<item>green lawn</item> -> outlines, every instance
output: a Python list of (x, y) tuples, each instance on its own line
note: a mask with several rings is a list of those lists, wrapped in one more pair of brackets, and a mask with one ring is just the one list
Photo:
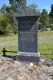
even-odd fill
[(15, 35), (8, 35), (0, 36), (0, 42), (4, 42), (9, 41), (17, 40), (18, 35), (17, 34)]
[(47, 37), (52, 35), (53, 37), (53, 31), (52, 30), (50, 31), (46, 31), (38, 32), (38, 37), (42, 38), (43, 37)]
[[(53, 54), (53, 41), (49, 41), (47, 42), (39, 42), (38, 45), (38, 49), (41, 54), (42, 57), (47, 58), (53, 58), (53, 55), (49, 55), (50, 54)], [(39, 32), (38, 35), (39, 38), (47, 38), (51, 36), (53, 36), (53, 31), (46, 31), (42, 32)], [(49, 54), (47, 55), (43, 55), (45, 54)]]
[[(42, 55), (45, 54), (53, 54), (53, 40), (52, 42), (50, 41), (46, 42), (47, 43), (43, 42), (38, 43), (38, 49), (40, 52), (42, 57), (47, 58), (53, 58), (53, 55)], [(9, 41), (17, 40), (17, 33), (16, 35), (8, 36), (0, 36), (0, 42), (3, 42), (6, 41), (4, 42)], [(46, 31), (44, 32), (38, 32), (38, 37), (41, 38), (46, 37), (53, 36), (53, 31)], [(2, 55), (2, 51), (3, 47), (5, 47), (7, 50), (18, 51), (17, 45), (13, 46), (14, 45), (8, 46), (9, 45), (6, 46), (0, 46), (0, 55)], [(17, 53), (8, 53), (8, 56), (10, 54), (11, 55), (15, 55)]]
[[(53, 58), (53, 44), (52, 42), (49, 42), (45, 43), (40, 43), (38, 44), (39, 52), (40, 52), (42, 57), (49, 58)], [(44, 55), (44, 54), (48, 54), (49, 55)], [(52, 55), (50, 55), (51, 53)]]

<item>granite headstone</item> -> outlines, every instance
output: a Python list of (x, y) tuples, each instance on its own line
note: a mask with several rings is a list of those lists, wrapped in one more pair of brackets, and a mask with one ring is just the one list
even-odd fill
[(38, 53), (38, 44), (37, 40), (38, 42), (37, 35), (37, 20), (39, 16), (20, 16), (16, 17), (18, 21), (18, 48), (17, 59), (19, 59), (25, 61), (31, 61), (31, 62), (35, 61), (39, 62), (40, 58), (40, 55)]

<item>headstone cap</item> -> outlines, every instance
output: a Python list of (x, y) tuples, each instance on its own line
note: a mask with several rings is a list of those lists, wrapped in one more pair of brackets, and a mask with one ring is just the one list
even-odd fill
[(18, 20), (25, 19), (34, 19), (36, 22), (39, 17), (39, 15), (35, 15), (37, 16), (16, 16), (17, 21)]

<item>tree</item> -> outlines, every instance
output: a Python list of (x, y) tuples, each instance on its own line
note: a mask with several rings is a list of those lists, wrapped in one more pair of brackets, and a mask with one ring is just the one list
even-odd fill
[(16, 20), (13, 14), (11, 12), (9, 15), (8, 13), (9, 21), (9, 25), (10, 23), (13, 29), (14, 33), (16, 33), (15, 29), (16, 30), (15, 28), (17, 27), (16, 24)]
[(3, 33), (7, 33), (5, 32), (9, 31), (10, 27), (9, 29), (10, 26), (8, 26), (10, 22), (9, 23), (10, 19), (9, 14), (7, 14), (7, 8), (8, 8), (9, 11), (9, 8), (7, 6), (7, 5), (4, 4), (1, 8), (0, 13), (1, 13), (0, 16), (0, 33), (2, 34)]
[(6, 14), (1, 14), (0, 17), (0, 32), (1, 32), (5, 33), (6, 31), (7, 26), (8, 22), (8, 20)]
[(11, 5), (9, 8), (8, 6), (6, 10), (7, 12), (9, 21), (9, 25), (10, 23), (14, 32), (15, 33), (17, 32), (15, 31), (16, 29), (14, 28), (18, 27), (16, 25), (16, 21), (15, 14), (19, 11), (17, 9), (15, 0), (9, 0), (9, 2)]
[(14, 5), (13, 7), (9, 7), (5, 5), (4, 4), (1, 8), (0, 21), (0, 33), (5, 33), (5, 32), (10, 30), (11, 28), (12, 26), (14, 31), (14, 26), (13, 28), (12, 23), (14, 24), (13, 17), (13, 13), (15, 10)]
[(42, 22), (41, 24), (40, 19), (39, 17), (37, 24), (38, 22), (38, 30), (41, 30), (42, 28)]
[(43, 9), (40, 15), (39, 22), (40, 23), (41, 23), (44, 28), (49, 24), (49, 19), (48, 12), (44, 9)]
[(26, 0), (9, 0), (9, 2), (11, 5), (11, 6), (19, 4), (18, 3), (19, 1), (23, 9), (25, 8), (26, 4)]
[(51, 10), (49, 14), (49, 17), (50, 15), (53, 19), (53, 3), (51, 6)]
[(14, 30), (14, 34), (16, 31), (15, 30), (17, 29), (14, 29), (18, 27), (16, 26), (17, 24), (16, 17), (15, 19), (16, 13), (18, 16), (18, 7), (17, 6), (19, 3), (23, 11), (25, 10), (26, 2), (26, 0), (9, 0), (10, 5), (11, 3), (10, 10), (8, 8), (7, 11), (9, 14), (8, 14), (10, 18), (10, 23), (12, 26)]
[(7, 6), (8, 5), (4, 4), (1, 9), (0, 11), (1, 13), (5, 13), (6, 11)]
[(35, 12), (33, 13), (37, 12), (40, 13), (40, 12), (37, 5), (33, 3), (34, 4), (29, 5), (29, 7)]
[(49, 20), (50, 24), (53, 24), (53, 3), (51, 6), (51, 10), (49, 14)]
[(34, 4), (29, 5), (28, 8), (27, 14), (28, 12), (28, 14), (33, 16), (36, 15), (40, 15), (40, 12), (37, 5), (33, 3)]

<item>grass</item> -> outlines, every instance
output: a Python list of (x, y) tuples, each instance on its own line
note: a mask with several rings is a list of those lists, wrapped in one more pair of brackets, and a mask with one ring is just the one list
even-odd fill
[(4, 42), (9, 41), (17, 40), (17, 37), (19, 36), (15, 35), (7, 35), (9, 36), (3, 35), (5, 36), (0, 36), (0, 42)]
[(45, 37), (52, 36), (53, 35), (53, 31), (52, 30), (50, 31), (46, 31), (38, 32), (38, 37), (43, 38), (41, 37)]
[[(53, 44), (52, 42), (49, 42), (45, 43), (39, 43), (38, 46), (39, 52), (40, 52), (42, 57), (47, 58), (53, 58)], [(50, 55), (51, 53), (52, 55)], [(45, 54), (45, 55), (44, 56), (44, 54)], [(46, 55), (47, 54), (49, 55)]]
[[(53, 40), (52, 42), (50, 41), (46, 42), (47, 43), (43, 42), (45, 43), (42, 42), (38, 43), (38, 49), (40, 52), (42, 57), (47, 58), (53, 58), (53, 55), (43, 55), (46, 54), (53, 54)], [(9, 36), (0, 36), (0, 42), (4, 42), (9, 41), (17, 40), (17, 35), (11, 35)], [(9, 45), (5, 46), (0, 46), (0, 55), (2, 55), (2, 50), (4, 47), (8, 50), (13, 51), (18, 51), (17, 45), (12, 46), (14, 45), (8, 46)], [(42, 38), (45, 37), (53, 36), (53, 31), (46, 31), (44, 32), (38, 32), (38, 37)], [(16, 55), (16, 53), (6, 53), (9, 55)]]
[[(39, 42), (38, 45), (38, 49), (41, 54), (42, 57), (47, 58), (53, 58), (53, 45), (53, 41), (49, 41), (45, 42)], [(53, 31), (45, 31), (43, 32), (39, 32), (38, 35), (39, 38), (44, 38), (42, 37), (47, 38), (50, 36), (53, 36)], [(49, 55), (44, 55), (44, 54), (48, 54)], [(52, 55), (50, 55), (51, 53)]]
[[(17, 40), (18, 35), (17, 34), (15, 35), (8, 35), (0, 36), (0, 42), (4, 42), (9, 41)], [(38, 32), (38, 37), (42, 38), (43, 37), (47, 37), (53, 35), (53, 31), (45, 31), (41, 32)]]

